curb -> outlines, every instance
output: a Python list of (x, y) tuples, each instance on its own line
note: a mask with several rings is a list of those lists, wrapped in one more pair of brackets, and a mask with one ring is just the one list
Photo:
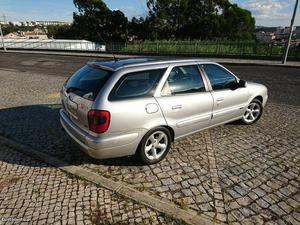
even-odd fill
[[(226, 58), (222, 58), (200, 57), (195, 57), (198, 58), (202, 58), (217, 62), (221, 64), (234, 65), (239, 65), (244, 66), (242, 65), (253, 66), (268, 66), (273, 67), (294, 68), (300, 68), (300, 62), (298, 63), (299, 65), (293, 63), (294, 61), (290, 64), (286, 64), (284, 65), (279, 63), (279, 61), (273, 61), (271, 60), (267, 61), (263, 60), (255, 62), (254, 60), (246, 59), (230, 59), (229, 57), (227, 61)], [(49, 51), (33, 51), (9, 50), (5, 52), (2, 50), (0, 50), (0, 53), (9, 53), (30, 54), (52, 55), (54, 55), (76, 57), (83, 57), (104, 58), (112, 58), (112, 54), (108, 53), (92, 53), (82, 52), (84, 53), (76, 52), (71, 52)], [(148, 55), (126, 54), (120, 54), (116, 53), (115, 56), (120, 59), (124, 58), (137, 57), (152, 57)], [(184, 58), (192, 57), (196, 58), (193, 56), (185, 56)], [(181, 57), (179, 56), (169, 56), (172, 57)], [(163, 57), (163, 55), (161, 55), (157, 57)], [(243, 60), (244, 61), (239, 61), (239, 60)]]
[(114, 192), (124, 196), (132, 200), (149, 207), (153, 209), (162, 213), (166, 214), (175, 219), (182, 220), (189, 224), (196, 225), (223, 225), (223, 223), (218, 222), (210, 220), (208, 217), (204, 216), (197, 215), (196, 211), (189, 210), (185, 210), (180, 208), (173, 203), (169, 201), (154, 197), (145, 192), (138, 191), (127, 184), (122, 182), (116, 182), (102, 176), (98, 174), (82, 168), (78, 166), (72, 166), (65, 162), (41, 152), (38, 151), (28, 146), (19, 143), (15, 141), (2, 136), (0, 136), (0, 141), (6, 145), (17, 151), (41, 161), (51, 165), (58, 168), (66, 173), (71, 174), (79, 178), (101, 186)]

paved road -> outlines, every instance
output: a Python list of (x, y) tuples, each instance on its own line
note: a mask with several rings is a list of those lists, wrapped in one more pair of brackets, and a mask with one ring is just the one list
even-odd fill
[[(173, 144), (170, 154), (160, 164), (149, 166), (142, 166), (138, 164), (131, 158), (125, 158), (109, 160), (93, 160), (80, 151), (72, 142), (68, 136), (62, 132), (58, 119), (59, 99), (56, 94), (66, 77), (65, 70), (69, 74), (88, 59), (84, 58), (43, 56), (38, 58), (34, 55), (12, 55), (4, 64), (0, 54), (0, 96), (6, 96), (0, 99), (0, 134), (4, 135), (35, 148), (35, 149), (98, 173), (114, 180), (125, 182), (137, 189), (149, 192), (154, 196), (161, 197), (172, 201), (183, 209), (188, 208), (195, 211), (199, 214), (208, 216), (212, 219), (233, 224), (300, 224), (300, 150), (299, 145), (300, 138), (299, 69), (285, 68), (239, 66), (231, 66), (231, 69), (243, 77), (266, 84), (269, 88), (271, 98), (263, 116), (257, 124), (250, 126), (244, 126), (237, 124), (230, 124), (198, 133)], [(9, 64), (10, 60), (18, 59), (14, 66)], [(39, 60), (44, 61), (39, 64), (35, 64)], [(32, 64), (39, 65), (32, 68)], [(24, 161), (17, 161), (22, 165)]]
[[(295, 105), (300, 105), (300, 99), (295, 97), (298, 93), (300, 85), (300, 68), (289, 68), (266, 66), (257, 66), (235, 65), (229, 65), (228, 67), (241, 78), (246, 80), (259, 82), (265, 84), (270, 90), (270, 100), (279, 103)], [(97, 58), (85, 57), (63, 56), (31, 54), (1, 53), (0, 56), (0, 68), (2, 69), (15, 70), (21, 72), (35, 73), (65, 77), (69, 76), (88, 61), (96, 59)]]

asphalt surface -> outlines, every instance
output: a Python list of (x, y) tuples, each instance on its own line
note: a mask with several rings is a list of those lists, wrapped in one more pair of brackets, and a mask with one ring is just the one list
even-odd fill
[[(261, 83), (265, 85), (269, 88), (269, 96), (271, 102), (293, 105), (300, 105), (300, 99), (297, 97), (300, 85), (300, 68), (268, 66), (240, 65), (230, 65), (225, 65), (238, 76), (242, 79)], [(5, 70), (15, 70), (20, 72), (24, 72), (68, 77), (87, 62), (99, 58), (71, 56), (51, 55), (38, 54), (8, 53), (0, 53), (0, 69)]]

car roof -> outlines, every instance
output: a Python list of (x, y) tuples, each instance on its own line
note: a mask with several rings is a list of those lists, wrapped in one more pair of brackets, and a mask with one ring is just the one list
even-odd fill
[(111, 59), (103, 60), (97, 60), (89, 62), (88, 64), (93, 66), (112, 71), (116, 71), (122, 68), (125, 68), (139, 66), (155, 65), (162, 64), (170, 64), (184, 62), (196, 62), (194, 61), (201, 62), (211, 62), (208, 60), (197, 58), (176, 58), (156, 57), (137, 57), (135, 58)]

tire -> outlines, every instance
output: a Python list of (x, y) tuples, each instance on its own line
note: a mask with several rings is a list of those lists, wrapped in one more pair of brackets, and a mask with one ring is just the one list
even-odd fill
[(143, 138), (140, 143), (136, 153), (136, 155), (142, 163), (148, 165), (155, 164), (163, 160), (168, 153), (171, 145), (171, 136), (170, 131), (166, 128), (162, 127), (158, 127), (149, 131)]
[(262, 104), (259, 100), (255, 99), (247, 106), (247, 107), (246, 111), (241, 120), (242, 123), (246, 125), (250, 125), (255, 123), (259, 120), (263, 113), (263, 108)]

